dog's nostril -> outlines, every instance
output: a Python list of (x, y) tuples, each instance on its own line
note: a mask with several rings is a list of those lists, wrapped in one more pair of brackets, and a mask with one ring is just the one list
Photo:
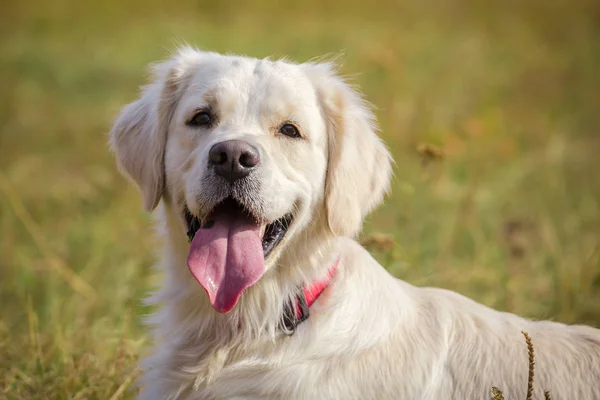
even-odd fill
[(209, 159), (212, 164), (218, 165), (223, 164), (227, 162), (227, 153), (223, 151), (211, 151), (209, 154)]
[(245, 151), (247, 152), (244, 152), (240, 155), (239, 162), (243, 167), (248, 168), (252, 168), (256, 166), (259, 162), (260, 160), (258, 155), (254, 152), (250, 151)]

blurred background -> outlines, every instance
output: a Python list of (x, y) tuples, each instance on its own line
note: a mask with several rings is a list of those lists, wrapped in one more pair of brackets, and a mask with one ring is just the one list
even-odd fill
[(455, 290), (487, 305), (533, 318), (600, 325), (600, 2), (567, 0), (526, 1), (426, 0), (407, 2), (390, 1), (310, 0), (285, 4), (272, 0), (238, 2), (181, 0), (176, 2), (108, 0), (83, 2), (22, 0), (2, 3), (0, 28), (0, 398), (130, 399), (138, 372), (134, 367), (148, 340), (140, 321), (146, 311), (139, 302), (156, 281), (151, 269), (156, 244), (149, 216), (142, 211), (140, 194), (119, 175), (106, 145), (109, 128), (120, 107), (136, 98), (139, 85), (145, 83), (147, 63), (165, 58), (176, 45), (186, 42), (204, 49), (257, 56), (286, 56), (301, 62), (323, 54), (342, 55), (343, 72), (352, 76), (375, 106), (384, 136), (397, 162), (391, 197), (368, 220), (361, 240), (395, 276), (417, 285), (431, 285)]

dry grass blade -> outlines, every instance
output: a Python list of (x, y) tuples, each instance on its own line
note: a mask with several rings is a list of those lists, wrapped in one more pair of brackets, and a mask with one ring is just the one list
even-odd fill
[(127, 388), (135, 378), (138, 374), (140, 370), (136, 369), (131, 373), (127, 377), (118, 388), (115, 392), (110, 398), (110, 400), (116, 400), (120, 398), (123, 394)]
[(534, 372), (535, 362), (534, 349), (533, 344), (530, 337), (527, 332), (522, 331), (522, 333), (525, 337), (528, 349), (529, 363), (528, 387), (527, 391), (527, 395), (526, 400), (533, 400), (533, 392)]
[(4, 173), (0, 170), (0, 191), (3, 196), (11, 206), (15, 214), (23, 224), (38, 248), (48, 263), (74, 290), (90, 300), (95, 299), (96, 293), (94, 289), (71, 269), (66, 265), (67, 264), (52, 252), (44, 237), (38, 232), (42, 231), (32, 218)]
[(501, 390), (496, 387), (492, 387), (491, 392), (492, 392), (492, 396), (491, 400), (504, 400), (503, 394)]

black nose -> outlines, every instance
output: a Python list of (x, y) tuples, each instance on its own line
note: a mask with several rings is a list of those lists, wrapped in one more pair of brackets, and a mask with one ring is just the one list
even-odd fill
[(230, 140), (214, 144), (209, 153), (209, 165), (213, 166), (216, 173), (230, 182), (233, 182), (246, 176), (260, 163), (260, 158), (258, 150), (254, 147), (246, 142), (238, 140)]

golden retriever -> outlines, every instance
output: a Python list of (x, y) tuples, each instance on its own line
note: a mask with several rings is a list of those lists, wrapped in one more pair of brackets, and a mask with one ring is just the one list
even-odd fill
[(161, 307), (150, 317), (155, 343), (151, 355), (144, 362), (139, 399), (489, 399), (492, 386), (500, 386), (508, 400), (526, 397), (528, 359), (521, 331), (529, 332), (536, 349), (535, 397), (549, 389), (556, 399), (600, 399), (600, 331), (590, 327), (533, 321), (490, 309), (451, 291), (431, 288), (418, 288), (394, 278), (353, 239), (360, 230), (363, 218), (383, 199), (391, 176), (391, 156), (376, 132), (376, 119), (359, 93), (339, 77), (332, 62), (299, 63), (220, 54), (183, 47), (170, 60), (154, 65), (152, 80), (138, 100), (124, 107), (111, 132), (111, 144), (121, 170), (140, 188), (147, 211), (157, 208), (157, 224), (165, 242), (159, 269), (164, 276), (160, 288), (148, 301)]

